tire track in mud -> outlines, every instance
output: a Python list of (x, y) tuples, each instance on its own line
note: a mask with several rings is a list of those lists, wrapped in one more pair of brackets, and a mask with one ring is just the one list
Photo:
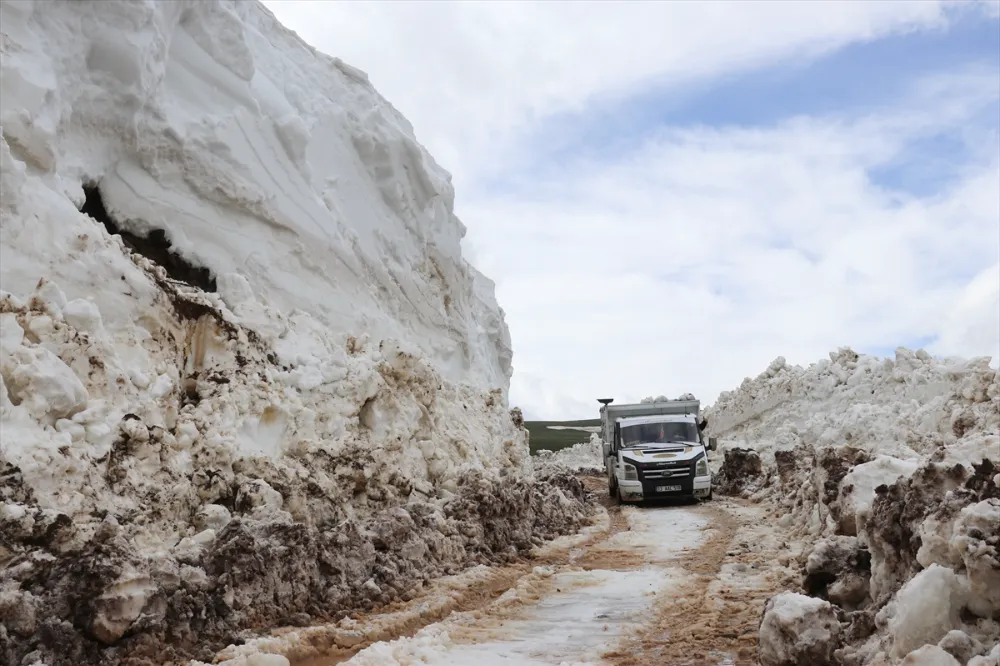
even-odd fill
[[(765, 535), (774, 535), (761, 508), (744, 501), (718, 498), (715, 502), (682, 508), (705, 519), (705, 537), (700, 544), (657, 564), (682, 574), (657, 592), (647, 615), (650, 621), (622, 637), (613, 650), (602, 653), (602, 663), (618, 666), (746, 666), (756, 663), (756, 630), (765, 600), (779, 591), (795, 585), (790, 570), (777, 565), (783, 544)], [(607, 498), (602, 479), (586, 479), (585, 484), (608, 513), (587, 534), (561, 545), (553, 543), (528, 560), (487, 570), (469, 570), (456, 576), (434, 581), (413, 601), (397, 604), (333, 625), (274, 631), (261, 651), (283, 654), (295, 666), (331, 666), (344, 663), (373, 643), (411, 637), (424, 628), (463, 612), (470, 615), (449, 630), (457, 644), (490, 642), (507, 620), (519, 618), (526, 609), (557, 590), (553, 575), (539, 575), (534, 568), (544, 566), (558, 571), (633, 570), (651, 565), (642, 553), (608, 543), (617, 533), (630, 531), (627, 511)], [(519, 593), (509, 600), (499, 598), (516, 587)], [(648, 507), (637, 511), (669, 511), (671, 507)]]
[[(544, 548), (542, 553), (526, 561), (490, 569), (486, 576), (466, 584), (455, 582), (462, 587), (450, 591), (441, 589), (441, 583), (434, 584), (415, 600), (388, 606), (376, 612), (354, 616), (349, 624), (367, 629), (353, 632), (343, 630), (340, 625), (273, 632), (276, 639), (293, 631), (299, 635), (293, 644), (280, 652), (295, 666), (334, 666), (344, 662), (374, 643), (411, 637), (423, 628), (443, 620), (452, 614), (484, 610), (532, 573), (533, 569), (538, 566), (593, 568), (604, 568), (588, 554), (591, 548), (605, 542), (616, 534), (630, 529), (622, 507), (612, 503), (604, 492), (604, 478), (582, 477), (585, 488), (597, 496), (598, 502), (607, 512), (607, 526), (568, 546)], [(537, 592), (542, 593), (549, 583), (543, 580)]]
[(652, 611), (655, 615), (651, 621), (623, 639), (616, 649), (603, 655), (605, 662), (614, 666), (747, 666), (757, 663), (757, 629), (766, 599), (794, 584), (789, 570), (776, 566), (778, 552), (760, 542), (751, 545), (755, 521), (759, 531), (759, 509), (738, 501), (719, 499), (709, 505), (698, 506), (694, 511), (708, 517), (712, 532), (699, 548), (677, 558), (673, 564), (688, 574), (681, 583), (668, 586), (658, 593)]

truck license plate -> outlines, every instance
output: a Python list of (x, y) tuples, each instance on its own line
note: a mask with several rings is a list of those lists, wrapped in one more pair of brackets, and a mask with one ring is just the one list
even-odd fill
[(672, 492), (681, 490), (681, 485), (672, 485), (668, 486), (656, 486), (656, 492)]

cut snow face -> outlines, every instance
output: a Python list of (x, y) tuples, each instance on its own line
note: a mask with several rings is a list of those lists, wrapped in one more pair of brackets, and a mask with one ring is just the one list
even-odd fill
[(0, 522), (0, 662), (72, 664), (207, 657), (246, 628), (305, 623), (405, 598), (421, 580), (480, 562), (503, 562), (530, 551), (540, 540), (575, 530), (587, 513), (579, 483), (565, 475), (532, 477), (524, 429), (507, 408), (511, 342), (490, 282), (460, 256), (464, 225), (453, 215), (451, 179), (414, 139), (410, 126), (371, 86), (363, 73), (309, 48), (257, 2), (52, 2), (3, 2), (0, 113)]
[(771, 663), (790, 663), (805, 654), (816, 663), (852, 665), (895, 663), (964, 663), (985, 655), (1000, 641), (1000, 596), (1000, 487), (1000, 374), (989, 366), (989, 359), (937, 360), (924, 353), (898, 349), (895, 359), (875, 359), (842, 348), (825, 361), (806, 368), (790, 367), (779, 357), (761, 376), (722, 396), (709, 411), (710, 429), (723, 440), (719, 490), (779, 504), (783, 514), (778, 525), (817, 541), (802, 564), (805, 595), (776, 597), (760, 628), (761, 654)]

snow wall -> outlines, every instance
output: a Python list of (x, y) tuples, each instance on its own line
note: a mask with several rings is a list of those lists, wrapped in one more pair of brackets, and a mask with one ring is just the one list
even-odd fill
[(860, 355), (845, 347), (807, 368), (791, 366), (779, 357), (761, 375), (720, 396), (707, 413), (710, 434), (720, 437), (723, 456), (715, 456), (719, 491), (775, 503), (775, 519), (804, 543), (801, 592), (778, 595), (767, 606), (760, 633), (762, 665), (806, 663), (845, 666), (911, 664), (996, 664), (1000, 629), (1000, 375), (988, 359), (935, 359), (925, 352), (898, 349), (893, 359)]
[(417, 142), (407, 121), (374, 90), (363, 73), (306, 45), (256, 1), (2, 2), (0, 82), (0, 430), (0, 662), (19, 663), (29, 653), (43, 664), (123, 663), (132, 658), (206, 658), (245, 629), (308, 622), (408, 596), (420, 581), (480, 561), (503, 561), (557, 533), (573, 531), (584, 517), (581, 486), (573, 478), (533, 478), (524, 431), (506, 405), (512, 358), (509, 337), (491, 282), (464, 261), (450, 178)]

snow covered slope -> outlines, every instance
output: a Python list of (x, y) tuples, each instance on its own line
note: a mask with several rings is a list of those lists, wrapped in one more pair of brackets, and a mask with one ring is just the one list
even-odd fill
[[(508, 558), (544, 536), (574, 529), (583, 515), (579, 486), (532, 481), (524, 430), (508, 413), (506, 393), (511, 372), (510, 338), (491, 283), (461, 257), (462, 224), (454, 215), (450, 178), (415, 140), (409, 123), (372, 89), (364, 74), (307, 46), (255, 1), (3, 1), (0, 18), (0, 267), (0, 655), (16, 662), (37, 648), (53, 663), (114, 663), (122, 654), (102, 647), (128, 641), (126, 652), (166, 643), (186, 654), (199, 645), (206, 650), (248, 625), (262, 627), (398, 598), (422, 578), (484, 559)], [(482, 525), (493, 509), (505, 517)]]
[(772, 457), (775, 450), (789, 450), (805, 440), (816, 446), (849, 444), (863, 449), (871, 455), (885, 455), (914, 460), (930, 455), (943, 446), (948, 460), (967, 463), (977, 462), (985, 455), (998, 450), (995, 428), (996, 406), (1000, 396), (996, 369), (990, 366), (990, 357), (970, 359), (936, 359), (922, 350), (898, 349), (893, 359), (858, 354), (845, 348), (830, 353), (830, 357), (806, 368), (788, 365), (783, 357), (776, 359), (758, 378), (746, 379), (738, 389), (722, 393), (706, 413), (712, 433), (731, 440), (748, 442)]
[[(511, 370), (508, 333), (489, 282), (462, 258), (459, 244), (465, 228), (452, 212), (453, 193), (448, 176), (415, 141), (408, 123), (374, 91), (363, 74), (308, 47), (256, 2), (4, 2), (4, 52), (0, 115), (3, 168), (2, 290), (13, 294), (5, 327), (8, 390), (33, 392), (14, 373), (49, 372), (70, 380), (62, 363), (36, 349), (30, 359), (15, 343), (18, 336), (66, 357), (84, 385), (53, 387), (57, 404), (32, 405), (32, 416), (47, 425), (84, 413), (73, 422), (85, 427), (145, 400), (158, 401), (219, 369), (246, 367), (231, 348), (244, 336), (266, 365), (270, 392), (259, 383), (253, 405), (237, 405), (219, 434), (236, 450), (273, 454), (308, 440), (335, 440), (347, 433), (365, 405), (364, 424), (377, 443), (412, 438), (429, 427), (424, 410), (439, 397), (457, 408), (451, 427), (469, 450), (455, 457), (489, 464), (505, 456), (501, 440), (516, 437), (502, 408)], [(180, 266), (163, 277), (155, 267), (133, 263), (99, 223), (75, 209), (102, 219), (106, 211), (117, 229), (159, 264)], [(421, 395), (404, 404), (379, 398), (386, 390), (385, 364), (394, 365), (395, 382), (421, 376)], [(99, 434), (81, 433), (92, 447), (108, 448)], [(171, 279), (179, 276), (208, 289), (205, 295)], [(19, 456), (25, 445), (10, 443), (7, 455)], [(88, 366), (83, 351), (100, 345)], [(30, 303), (40, 279), (47, 283)]]
[[(894, 359), (881, 359), (841, 349), (808, 368), (788, 366), (781, 357), (756, 379), (747, 379), (737, 390), (723, 394), (707, 413), (710, 431), (721, 438), (725, 461), (717, 478), (721, 490), (776, 502), (775, 519), (816, 545), (803, 565), (803, 592), (831, 601), (839, 610), (826, 646), (839, 664), (894, 664), (916, 650), (907, 663), (931, 663), (917, 659), (934, 646), (959, 660), (933, 663), (964, 663), (1000, 643), (1000, 466), (1000, 376), (987, 359), (936, 359), (924, 352), (898, 349)], [(783, 619), (776, 605), (764, 619), (761, 631), (762, 654), (778, 655), (764, 664), (791, 663), (817, 648), (795, 637), (817, 634), (834, 615), (832, 610), (800, 612)], [(819, 608), (801, 599), (791, 605), (799, 609)], [(764, 631), (774, 623), (789, 625), (784, 632)], [(813, 622), (816, 632), (790, 631)]]

